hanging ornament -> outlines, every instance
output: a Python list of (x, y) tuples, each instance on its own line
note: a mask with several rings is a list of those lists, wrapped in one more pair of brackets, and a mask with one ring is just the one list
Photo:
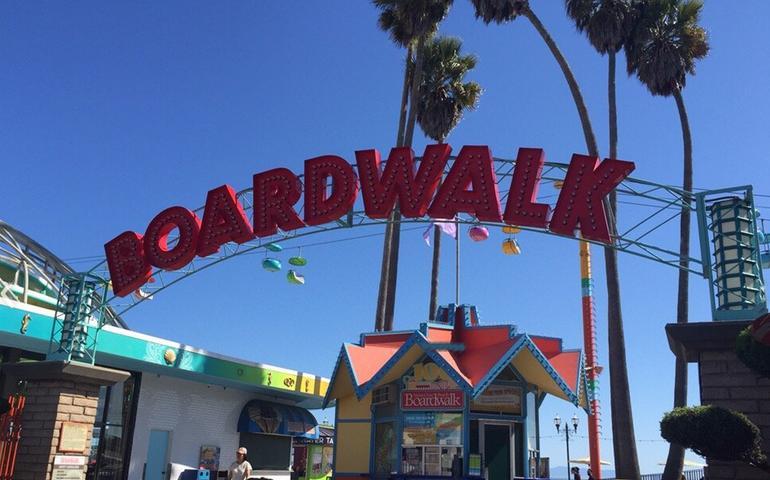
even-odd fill
[(262, 262), (262, 267), (266, 270), (272, 272), (276, 272), (281, 270), (282, 266), (281, 262), (277, 259), (273, 258), (265, 258)]
[(512, 238), (508, 238), (503, 241), (502, 246), (502, 250), (504, 254), (509, 255), (518, 255), (522, 252), (516, 240)]
[(303, 285), (305, 284), (305, 280), (304, 276), (298, 273), (292, 269), (290, 269), (287, 274), (287, 279), (289, 283), (299, 285)]
[(300, 246), (299, 253), (295, 256), (293, 256), (289, 259), (288, 263), (294, 266), (306, 266), (308, 262), (306, 258), (301, 255), (302, 251)]
[(483, 226), (477, 225), (470, 228), (468, 232), (469, 236), (473, 241), (478, 242), (486, 240), (489, 238), (489, 232), (487, 228)]
[(280, 252), (284, 249), (283, 248), (280, 244), (276, 243), (269, 243), (264, 247), (268, 250), (272, 252)]

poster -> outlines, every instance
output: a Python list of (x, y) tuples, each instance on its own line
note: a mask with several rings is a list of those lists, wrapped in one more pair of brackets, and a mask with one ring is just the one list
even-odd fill
[(410, 412), (404, 414), (403, 436), (403, 445), (462, 445), (462, 414), (452, 413), (418, 412)]
[(522, 415), (522, 389), (519, 387), (492, 384), (483, 391), (482, 394), (471, 402), (471, 410), (474, 411), (504, 413), (515, 415)]
[(210, 470), (219, 470), (220, 456), (220, 447), (216, 446), (206, 445), (202, 445), (200, 451), (200, 455), (199, 468)]
[(469, 454), (468, 465), (468, 474), (471, 476), (481, 476), (481, 454)]
[(436, 414), (436, 440), (439, 445), (462, 445), (462, 414), (438, 413), (440, 414)]

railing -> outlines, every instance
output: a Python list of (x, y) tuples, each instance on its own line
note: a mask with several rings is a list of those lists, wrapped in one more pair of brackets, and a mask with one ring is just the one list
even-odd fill
[[(703, 468), (698, 469), (690, 470), (683, 471), (683, 478), (686, 480), (700, 480), (704, 477), (705, 473)], [(658, 473), (656, 474), (645, 474), (640, 476), (641, 480), (661, 480), (662, 476), (662, 473)], [(621, 480), (621, 479), (612, 478), (604, 479), (605, 480)]]
[(12, 480), (14, 471), (17, 451), (22, 429), (21, 420), (21, 416), (25, 402), (25, 397), (12, 395), (8, 399), (10, 409), (4, 414), (0, 416), (0, 480)]

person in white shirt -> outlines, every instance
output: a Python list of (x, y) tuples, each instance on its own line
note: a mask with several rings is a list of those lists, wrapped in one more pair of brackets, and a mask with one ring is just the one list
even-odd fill
[(236, 461), (232, 463), (228, 470), (228, 480), (245, 480), (249, 478), (252, 472), (252, 465), (246, 460), (247, 450), (245, 447), (239, 447), (236, 452)]

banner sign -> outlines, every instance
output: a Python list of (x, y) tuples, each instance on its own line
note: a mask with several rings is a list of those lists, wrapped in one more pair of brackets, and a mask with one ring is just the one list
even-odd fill
[(518, 387), (499, 385), (490, 385), (484, 390), (480, 396), (471, 401), (471, 410), (475, 411), (504, 413), (518, 415), (522, 415), (522, 389)]
[(401, 410), (408, 410), (445, 411), (448, 410), (462, 410), (464, 406), (464, 398), (463, 391), (458, 389), (444, 389), (440, 390), (403, 390), (401, 393)]
[[(439, 185), (452, 148), (446, 144), (427, 145), (418, 167), (411, 147), (393, 148), (383, 169), (379, 151), (372, 149), (355, 152), (357, 175), (352, 165), (340, 156), (327, 155), (305, 160), (303, 184), (297, 175), (284, 167), (267, 170), (253, 176), (253, 214), (250, 222), (232, 187), (224, 184), (208, 192), (202, 218), (183, 206), (173, 206), (164, 210), (151, 220), (143, 235), (133, 231), (125, 231), (104, 245), (114, 294), (124, 297), (148, 282), (153, 267), (168, 270), (178, 270), (190, 263), (196, 256), (205, 257), (216, 253), (227, 242), (241, 244), (251, 240), (337, 220), (352, 210), (360, 189), (366, 216), (375, 219), (386, 219), (398, 202), (403, 218), (453, 219), (459, 213), (469, 214), (481, 221), (546, 229), (556, 234), (575, 236), (578, 230), (582, 238), (605, 243), (611, 242), (603, 201), (635, 168), (632, 162), (574, 154), (569, 165), (555, 207), (536, 201), (545, 159), (544, 150), (536, 148), (519, 149), (505, 206), (501, 205), (492, 153), (488, 146), (463, 146), (447, 175)], [(179, 232), (176, 244), (169, 247), (168, 235), (175, 230)], [(302, 196), (302, 218), (295, 207)]]

